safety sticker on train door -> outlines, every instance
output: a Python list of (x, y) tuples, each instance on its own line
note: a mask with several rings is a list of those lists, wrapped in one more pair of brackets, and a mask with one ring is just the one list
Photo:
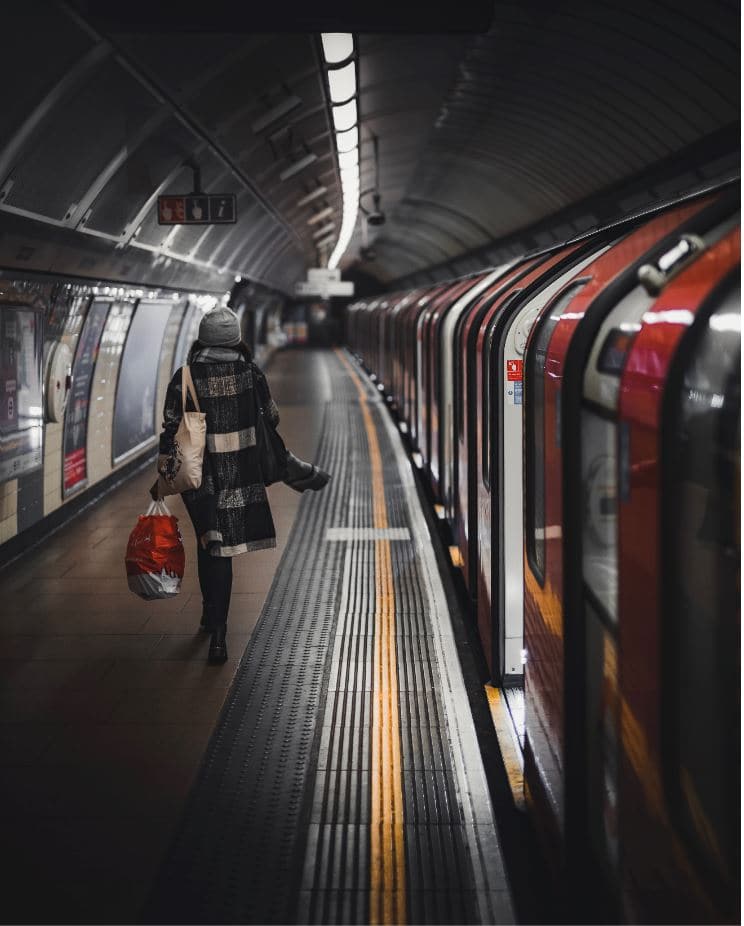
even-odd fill
[(506, 374), (508, 385), (507, 393), (510, 397), (513, 404), (517, 405), (521, 405), (523, 400), (523, 361), (520, 359), (506, 359)]
[(507, 359), (506, 364), (507, 380), (511, 382), (522, 381), (523, 377), (523, 361), (520, 359)]

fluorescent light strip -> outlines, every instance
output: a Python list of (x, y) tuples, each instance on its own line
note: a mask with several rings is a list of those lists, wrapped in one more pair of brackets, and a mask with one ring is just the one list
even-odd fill
[(358, 147), (347, 152), (339, 153), (338, 158), (339, 167), (341, 171), (358, 167), (359, 157)]
[(302, 207), (327, 193), (327, 188), (324, 186), (320, 186), (315, 189), (297, 201), (297, 207)]
[(342, 62), (349, 58), (354, 52), (354, 42), (352, 34), (342, 33), (323, 33), (321, 38), (325, 60), (329, 64), (337, 64)]
[(342, 132), (350, 129), (356, 125), (357, 121), (357, 108), (356, 101), (353, 99), (347, 103), (332, 107), (332, 111), (334, 126), (337, 132)]
[(337, 151), (341, 154), (358, 147), (359, 134), (358, 127), (355, 126), (345, 132), (340, 132), (336, 133), (336, 141)]
[(318, 156), (315, 153), (311, 152), (293, 163), (280, 173), (280, 179), (283, 181), (290, 178), (304, 169), (316, 160)]
[[(323, 33), (321, 37), (325, 59), (329, 66), (328, 77), (333, 124), (336, 131), (336, 145), (343, 202), (341, 227), (335, 247), (328, 261), (328, 269), (335, 269), (350, 243), (358, 217), (360, 181), (358, 110), (355, 96), (357, 92), (356, 77), (356, 60), (348, 60), (354, 55), (355, 45), (353, 35), (345, 33)], [(317, 242), (318, 249), (331, 241), (332, 236)], [(320, 232), (326, 232), (326, 227), (313, 234), (320, 237)]]
[(339, 69), (328, 70), (329, 89), (332, 103), (337, 104), (350, 100), (356, 94), (356, 85), (355, 62), (351, 61), (349, 64)]
[(331, 222), (314, 231), (312, 237), (315, 239), (319, 239), (331, 232), (335, 230), (335, 222)]
[(334, 211), (333, 207), (330, 206), (323, 209), (316, 213), (310, 218), (306, 221), (308, 225), (313, 225), (332, 215)]
[(257, 119), (252, 124), (252, 130), (254, 134), (258, 134), (268, 126), (301, 105), (302, 99), (295, 95), (291, 95)]

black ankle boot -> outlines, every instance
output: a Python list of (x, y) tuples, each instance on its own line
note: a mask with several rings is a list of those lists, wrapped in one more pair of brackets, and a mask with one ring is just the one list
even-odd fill
[(211, 640), (208, 655), (208, 662), (214, 664), (221, 664), (226, 662), (228, 657), (226, 642), (226, 625), (224, 623), (212, 631)]

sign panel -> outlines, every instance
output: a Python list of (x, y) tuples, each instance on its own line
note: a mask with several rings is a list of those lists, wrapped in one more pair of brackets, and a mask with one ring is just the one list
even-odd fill
[(130, 324), (122, 355), (114, 409), (113, 432), (113, 462), (116, 464), (155, 441), (156, 432), (155, 428), (156, 414), (155, 404), (162, 343), (173, 302), (154, 303), (140, 302), (136, 308)]
[(111, 302), (95, 300), (90, 306), (78, 340), (72, 368), (72, 386), (64, 418), (63, 433), (64, 460), (63, 465), (63, 492), (64, 498), (84, 488), (87, 484), (87, 435), (91, 388), (101, 340)]
[(299, 297), (313, 297), (328, 298), (334, 296), (354, 296), (354, 283), (351, 281), (340, 281), (336, 282), (330, 281), (325, 283), (312, 281), (298, 281), (295, 285), (295, 295)]
[(42, 466), (43, 428), (42, 381), (43, 322), (41, 313), (33, 310), (0, 307), (0, 483)]
[(507, 359), (506, 363), (507, 381), (512, 382), (522, 381), (523, 377), (523, 360), (519, 359)]
[(341, 273), (340, 269), (318, 268), (309, 268), (307, 272), (307, 280), (310, 282), (328, 282), (335, 281), (337, 282), (341, 280)]
[(190, 194), (176, 196), (168, 195), (158, 196), (158, 221), (159, 225), (196, 224), (233, 224), (237, 221), (236, 194)]

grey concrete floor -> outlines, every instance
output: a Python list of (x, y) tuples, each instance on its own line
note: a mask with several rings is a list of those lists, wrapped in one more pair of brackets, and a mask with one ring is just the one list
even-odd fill
[[(123, 558), (129, 532), (150, 501), (147, 491), (154, 478), (154, 466), (127, 482), (0, 573), (0, 823), (4, 837), (2, 922), (135, 922), (170, 838), (246, 644), (258, 619), (302, 497), (282, 484), (268, 489), (277, 532), (277, 548), (236, 557), (228, 637), (229, 661), (223, 666), (207, 665), (208, 636), (199, 632), (201, 609), (193, 531), (179, 496), (168, 501), (183, 531), (188, 561), (180, 594), (172, 600), (144, 602), (128, 591)], [(277, 355), (266, 373), (283, 417), (279, 428), (288, 446), (301, 458), (314, 458), (326, 402), (332, 401), (322, 352), (290, 351)]]

